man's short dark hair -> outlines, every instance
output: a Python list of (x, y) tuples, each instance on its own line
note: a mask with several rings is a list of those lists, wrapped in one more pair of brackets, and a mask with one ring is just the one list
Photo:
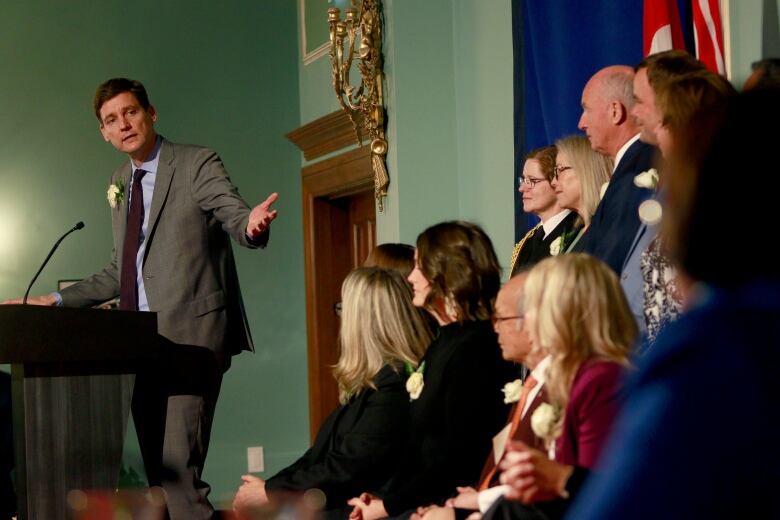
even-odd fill
[(100, 113), (100, 109), (104, 103), (118, 95), (125, 92), (129, 92), (133, 94), (143, 109), (147, 111), (150, 105), (146, 89), (140, 81), (123, 78), (112, 78), (99, 85), (96, 91), (93, 103), (94, 112), (98, 120), (102, 124)]
[(686, 74), (706, 69), (705, 65), (686, 51), (677, 49), (661, 52), (648, 56), (635, 67), (635, 73), (646, 67), (648, 81), (651, 87), (662, 81), (667, 81)]

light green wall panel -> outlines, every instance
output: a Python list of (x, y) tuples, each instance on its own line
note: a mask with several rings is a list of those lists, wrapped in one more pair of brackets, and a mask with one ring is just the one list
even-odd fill
[(730, 24), (731, 64), (732, 81), (739, 89), (751, 73), (751, 64), (763, 58), (772, 57), (776, 58), (780, 57), (780, 45), (777, 40), (778, 28), (780, 24), (780, 0), (729, 0)]
[[(67, 239), (37, 284), (34, 293), (52, 290), (58, 279), (85, 277), (108, 263), (111, 250), (110, 214), (104, 197), (109, 174), (124, 159), (100, 138), (90, 102), (96, 85), (108, 77), (123, 75), (143, 80), (159, 113), (158, 130), (171, 140), (209, 145), (220, 153), (236, 185), (251, 204), (259, 202), (271, 191), (280, 191), (279, 220), (274, 224), (269, 249), (259, 252), (235, 248), (243, 293), (258, 353), (240, 355), (226, 375), (216, 415), (205, 477), (213, 486), (212, 498), (225, 500), (236, 488), (246, 468), (246, 447), (265, 446), (267, 475), (294, 460), (308, 445), (306, 350), (301, 223), (299, 154), (283, 135), (299, 125), (297, 8), (292, 0), (165, 1), (140, 0), (136, 2), (74, 0), (65, 4), (52, 0), (5, 1), (0, 26), (0, 182), (0, 299), (19, 295), (56, 238), (76, 221), (84, 220), (86, 228)], [(128, 443), (128, 456), (134, 452), (132, 441)]]
[(513, 60), (510, 0), (491, 0), (483, 3), (471, 0), (456, 0), (453, 4), (456, 107), (458, 120), (457, 129), (457, 156), (459, 187), (459, 218), (480, 223), (492, 239), (502, 266), (508, 271), (514, 236), (513, 191), (516, 186), (514, 178)]

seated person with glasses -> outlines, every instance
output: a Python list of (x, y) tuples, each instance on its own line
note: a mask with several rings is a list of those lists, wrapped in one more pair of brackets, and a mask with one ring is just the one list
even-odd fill
[(551, 246), (555, 240), (563, 234), (570, 234), (573, 228), (578, 215), (569, 209), (561, 208), (551, 184), (555, 167), (557, 150), (553, 145), (531, 151), (526, 157), (518, 189), (522, 196), (523, 211), (538, 216), (542, 221), (532, 228), (515, 246), (512, 255), (510, 272), (513, 277), (522, 270), (551, 255)]
[(574, 211), (578, 216), (575, 226), (571, 233), (562, 235), (559, 243), (551, 245), (551, 253), (555, 255), (572, 250), (587, 229), (600, 202), (602, 189), (609, 182), (612, 169), (612, 160), (608, 157), (592, 150), (587, 137), (576, 135), (562, 138), (556, 141), (557, 152), (556, 163), (551, 184), (556, 194), (559, 206)]

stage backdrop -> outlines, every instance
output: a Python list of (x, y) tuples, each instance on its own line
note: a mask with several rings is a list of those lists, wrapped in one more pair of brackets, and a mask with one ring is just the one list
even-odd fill
[[(562, 136), (579, 132), (577, 125), (581, 113), (580, 100), (583, 87), (592, 74), (604, 66), (615, 64), (635, 65), (642, 60), (643, 32), (643, 0), (591, 0), (584, 2), (553, 0), (513, 0), (513, 24), (515, 87), (515, 178), (521, 177), (524, 155), (532, 149), (552, 143)], [(523, 214), (520, 195), (515, 191), (515, 234), (518, 241), (536, 220), (536, 216)], [(690, 31), (690, 1), (679, 0), (678, 7), (687, 42), (692, 42)]]

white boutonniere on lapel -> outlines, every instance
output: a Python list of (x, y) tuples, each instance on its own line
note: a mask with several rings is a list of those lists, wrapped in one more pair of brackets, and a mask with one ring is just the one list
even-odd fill
[(523, 383), (520, 379), (516, 379), (516, 380), (506, 383), (501, 391), (504, 393), (504, 403), (507, 404), (518, 402), (520, 398), (522, 393)]
[(555, 406), (547, 403), (542, 403), (536, 409), (531, 417), (531, 428), (535, 435), (544, 441), (551, 459), (554, 459), (555, 440), (559, 433), (562, 414), (562, 410), (559, 406)]
[(564, 235), (561, 235), (553, 241), (550, 245), (549, 251), (551, 256), (556, 256), (560, 254), (562, 250)]
[(600, 195), (599, 193), (600, 200), (602, 200), (609, 186), (609, 181), (606, 181), (608, 182), (603, 183), (600, 189)]
[(415, 370), (410, 363), (406, 363), (405, 365), (408, 376), (406, 383), (406, 389), (410, 396), (410, 401), (418, 399), (424, 387), (424, 378), (423, 376), (426, 364), (424, 360)]
[(634, 177), (634, 183), (637, 187), (649, 189), (656, 189), (659, 179), (659, 174), (655, 168), (652, 168), (639, 174)]
[(663, 209), (660, 203), (656, 200), (652, 199), (648, 199), (641, 203), (638, 209), (639, 218), (644, 223), (651, 226), (657, 224), (661, 221), (663, 213)]
[(109, 204), (112, 209), (116, 209), (118, 205), (124, 201), (125, 193), (125, 185), (121, 178), (115, 184), (111, 184), (107, 191), (107, 199)]

